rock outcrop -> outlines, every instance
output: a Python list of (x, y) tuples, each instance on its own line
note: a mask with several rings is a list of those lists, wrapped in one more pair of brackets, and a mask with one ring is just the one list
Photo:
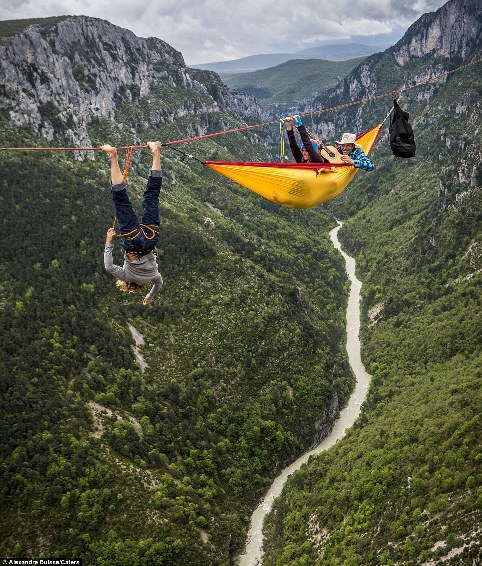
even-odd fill
[(470, 56), (474, 45), (480, 35), (480, 24), (482, 20), (482, 3), (471, 0), (452, 0), (444, 5), (435, 13), (426, 14), (413, 24), (404, 37), (394, 48), (393, 55), (399, 65), (403, 66), (408, 63), (414, 58), (420, 58), (430, 54), (450, 58), (454, 56), (464, 58)]
[(142, 99), (163, 88), (171, 89), (171, 97), (177, 98), (174, 104), (159, 97), (159, 101), (146, 118), (152, 125), (161, 124), (187, 114), (205, 114), (223, 111), (240, 119), (259, 118), (261, 111), (254, 98), (246, 94), (231, 91), (223, 85), (215, 73), (204, 72), (201, 80), (196, 79), (197, 71), (186, 68), (182, 55), (161, 39), (153, 38), (145, 39), (103, 20), (81, 16), (31, 25), (18, 34), (3, 39), (0, 45), (0, 108), (7, 111), (12, 124), (18, 127), (26, 127), (48, 140), (59, 139), (78, 146), (90, 146), (88, 127), (94, 121), (105, 118), (115, 119), (119, 102), (128, 103)]
[[(451, 0), (435, 12), (426, 14), (411, 26), (403, 37), (397, 44), (383, 52), (370, 56), (334, 87), (326, 91), (301, 110), (306, 113), (312, 108), (326, 108), (357, 100), (367, 99), (396, 88), (400, 89), (432, 79), (460, 65), (482, 58), (482, 3), (471, 0)], [(322, 115), (318, 130), (321, 135), (329, 139), (341, 129), (348, 128), (352, 131), (362, 131), (367, 114), (373, 113), (373, 103), (350, 106), (344, 111), (337, 111), (336, 121), (329, 116)], [(431, 99), (438, 86), (446, 82), (448, 76), (443, 76), (433, 83), (428, 82), (425, 88), (413, 91), (418, 101), (425, 102)], [(459, 107), (458, 112), (464, 111)]]

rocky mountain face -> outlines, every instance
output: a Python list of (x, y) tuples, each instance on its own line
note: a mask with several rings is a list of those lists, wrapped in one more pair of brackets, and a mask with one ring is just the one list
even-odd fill
[(393, 55), (398, 64), (403, 67), (414, 58), (420, 58), (429, 54), (434, 54), (448, 58), (459, 57), (463, 59), (470, 57), (475, 45), (480, 38), (482, 15), (482, 5), (472, 0), (449, 1), (434, 14), (426, 14), (413, 24), (404, 39), (393, 48)]
[[(414, 159), (394, 158), (386, 141), (387, 126), (372, 153), (375, 171), (358, 177), (341, 196), (327, 204), (337, 217), (347, 219), (339, 235), (349, 254), (355, 256), (363, 287), (361, 336), (365, 366), (373, 378), (361, 419), (341, 442), (319, 462), (315, 460), (288, 482), (265, 527), (265, 566), (299, 564), (479, 564), (482, 559), (479, 526), (482, 502), (473, 486), (480, 490), (479, 463), (475, 456), (480, 445), (478, 420), (480, 412), (480, 290), (482, 270), (482, 145), (479, 140), (482, 127), (482, 3), (471, 0), (451, 0), (436, 12), (422, 17), (395, 46), (366, 60), (340, 83), (301, 111), (308, 112), (383, 94), (387, 96), (330, 113), (320, 113), (313, 118), (317, 131), (331, 141), (343, 131), (363, 132), (383, 120), (392, 106), (389, 92), (406, 87), (398, 103), (409, 112), (418, 150)], [(436, 486), (431, 480), (443, 476), (448, 469), (453, 478)]]
[[(252, 96), (231, 91), (221, 83), (217, 75), (208, 71), (201, 72), (187, 68), (181, 54), (162, 40), (156, 38), (142, 39), (128, 30), (117, 27), (104, 20), (81, 16), (31, 25), (18, 34), (2, 39), (0, 46), (0, 109), (7, 111), (12, 125), (31, 129), (34, 133), (49, 140), (61, 139), (74, 145), (91, 146), (88, 128), (90, 122), (104, 118), (114, 119), (119, 101), (130, 102), (142, 99), (160, 88), (170, 88), (179, 99), (176, 105), (160, 103), (152, 114), (161, 123), (186, 114), (204, 115), (222, 111), (242, 119), (259, 118), (261, 110)], [(199, 133), (206, 129), (201, 126)]]
[[(403, 89), (441, 74), (465, 62), (469, 62), (480, 58), (482, 51), (482, 4), (468, 0), (451, 0), (435, 12), (424, 15), (408, 29), (405, 35), (397, 44), (385, 51), (369, 57), (335, 87), (312, 101), (311, 108), (326, 108), (336, 104), (367, 98), (394, 89)], [(376, 104), (371, 103), (343, 112), (336, 112), (337, 127), (344, 127), (349, 124), (359, 130), (364, 126), (363, 119), (368, 115), (376, 115), (378, 109)], [(428, 84), (426, 88), (414, 91), (418, 101), (427, 101), (439, 86), (445, 83), (448, 78), (442, 77), (438, 81)], [(328, 136), (334, 126), (333, 120), (323, 120), (323, 130)]]
[[(400, 104), (410, 110), (411, 118), (420, 147), (425, 151), (425, 158), (443, 165), (440, 183), (441, 206), (447, 206), (456, 201), (453, 179), (457, 179), (457, 192), (464, 193), (480, 186), (480, 163), (482, 159), (481, 145), (473, 143), (473, 135), (469, 135), (470, 127), (478, 124), (482, 106), (482, 101), (476, 85), (461, 84), (465, 71), (444, 74), (459, 66), (479, 60), (482, 56), (482, 3), (470, 0), (451, 0), (435, 12), (424, 15), (408, 29), (404, 37), (391, 48), (368, 58), (334, 87), (313, 100), (300, 111), (307, 112), (371, 97), (397, 89), (402, 92)], [(372, 100), (343, 110), (314, 116), (315, 130), (325, 139), (335, 139), (340, 131), (365, 131), (383, 119), (392, 106), (388, 96), (380, 100)], [(480, 72), (480, 68), (474, 64), (467, 72)], [(410, 88), (427, 80), (422, 87)]]

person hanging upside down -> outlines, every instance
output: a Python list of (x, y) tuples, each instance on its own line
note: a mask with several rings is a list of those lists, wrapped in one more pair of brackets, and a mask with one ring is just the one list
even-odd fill
[[(152, 154), (152, 164), (142, 202), (143, 214), (141, 223), (137, 218), (127, 192), (126, 185), (118, 162), (117, 149), (107, 144), (100, 147), (109, 156), (111, 163), (111, 193), (116, 212), (116, 216), (120, 234), (116, 234), (114, 227), (109, 228), (107, 232), (104, 253), (104, 264), (106, 271), (114, 276), (117, 280), (116, 284), (121, 290), (133, 292), (142, 288), (145, 284), (152, 282), (153, 286), (143, 300), (143, 305), (149, 305), (163, 285), (163, 280), (158, 268), (155, 252), (155, 247), (159, 237), (160, 216), (159, 209), (159, 197), (162, 184), (162, 173), (160, 155), (161, 142), (157, 141), (146, 143)], [(122, 267), (113, 264), (113, 239), (119, 236), (124, 255), (124, 263)]]

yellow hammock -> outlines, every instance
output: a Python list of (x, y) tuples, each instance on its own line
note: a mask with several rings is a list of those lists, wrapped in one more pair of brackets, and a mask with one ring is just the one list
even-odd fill
[[(205, 165), (245, 187), (278, 204), (294, 208), (309, 208), (336, 197), (345, 189), (356, 174), (357, 169), (349, 165), (313, 163), (304, 164), (298, 163), (229, 162), (203, 161)], [(367, 156), (376, 141), (383, 124), (379, 124), (372, 129), (357, 137), (357, 141)]]

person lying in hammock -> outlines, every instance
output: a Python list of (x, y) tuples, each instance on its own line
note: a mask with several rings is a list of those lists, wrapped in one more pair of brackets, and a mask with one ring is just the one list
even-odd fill
[[(324, 163), (327, 161), (320, 154), (318, 150), (318, 145), (314, 140), (310, 138), (299, 116), (293, 117), (286, 117), (284, 121), (288, 137), (290, 147), (293, 157), (297, 163)], [(293, 123), (294, 121), (298, 131), (303, 145), (299, 149), (293, 129)]]
[(352, 133), (343, 133), (340, 141), (334, 141), (338, 145), (337, 149), (342, 155), (341, 160), (347, 164), (366, 171), (373, 171), (375, 167), (373, 162), (369, 159), (356, 141), (356, 135)]
[[(153, 286), (143, 300), (143, 305), (149, 305), (163, 285), (163, 280), (158, 268), (156, 257), (154, 250), (159, 237), (160, 216), (159, 209), (159, 198), (162, 182), (162, 173), (160, 157), (161, 142), (147, 142), (152, 155), (152, 165), (143, 197), (142, 205), (143, 211), (142, 222), (139, 223), (126, 189), (126, 185), (118, 162), (117, 149), (107, 144), (100, 147), (109, 156), (111, 163), (111, 193), (116, 212), (116, 216), (120, 234), (116, 234), (114, 227), (109, 228), (107, 232), (104, 253), (104, 264), (106, 271), (114, 276), (117, 280), (116, 284), (121, 290), (133, 292), (141, 289), (145, 284), (152, 282)], [(113, 238), (120, 236), (120, 245), (124, 253), (124, 263), (122, 267), (113, 264)]]

